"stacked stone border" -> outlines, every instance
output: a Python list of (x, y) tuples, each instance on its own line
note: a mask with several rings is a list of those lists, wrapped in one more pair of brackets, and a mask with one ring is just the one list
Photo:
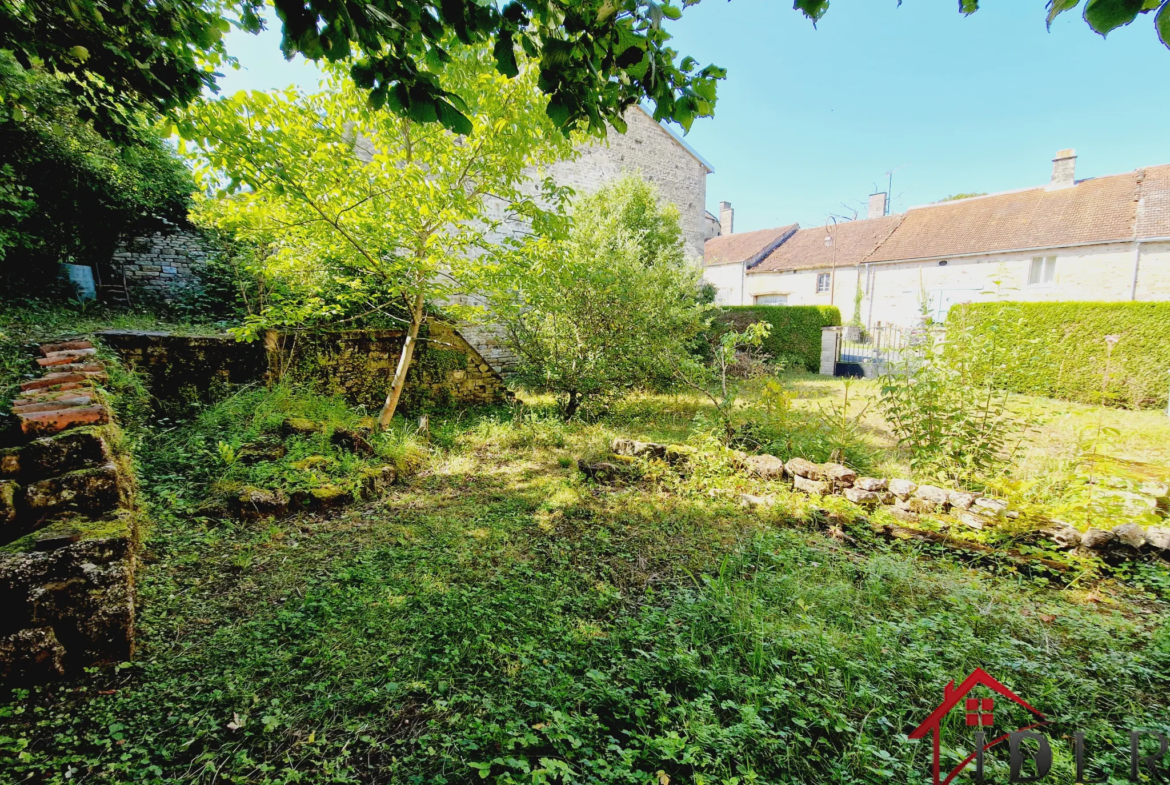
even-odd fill
[[(751, 455), (735, 451), (736, 463), (747, 476), (771, 482), (789, 482), (794, 490), (813, 497), (840, 496), (866, 510), (888, 507), (896, 519), (913, 524), (925, 516), (948, 514), (961, 525), (980, 531), (1020, 516), (1007, 501), (973, 491), (949, 489), (906, 479), (865, 477), (839, 463), (816, 463), (797, 457), (784, 461), (774, 455)], [(1099, 557), (1112, 564), (1153, 552), (1170, 558), (1170, 527), (1122, 523), (1110, 529), (1090, 528), (1083, 532), (1066, 523), (1048, 519), (1040, 532), (1060, 550), (1072, 551), (1078, 555)], [(658, 459), (673, 465), (684, 463), (695, 450), (686, 446), (643, 442), (619, 437), (612, 442), (611, 451), (618, 460), (635, 458)], [(890, 526), (885, 533), (899, 539), (921, 539), (979, 553), (999, 553), (999, 549), (955, 540), (934, 532)], [(1170, 487), (1163, 483), (1147, 483), (1138, 501), (1144, 510), (1155, 511), (1165, 518), (1170, 511)], [(579, 465), (586, 477), (605, 482), (621, 474), (623, 468), (617, 463), (604, 461)], [(775, 497), (740, 493), (739, 501), (749, 508), (770, 507), (776, 503)], [(1068, 566), (1052, 560), (1029, 558), (1062, 571)], [(1023, 558), (1020, 554), (1008, 550), (1005, 555)]]
[(0, 608), (0, 685), (29, 683), (79, 672), (85, 667), (128, 659), (133, 651), (134, 577), (139, 527), (133, 504), (134, 481), (130, 463), (121, 450), (121, 433), (97, 384), (107, 378), (94, 346), (86, 340), (40, 345), (37, 363), (44, 371), (42, 377), (24, 382), (13, 407), (23, 439), (21, 444), (0, 451)]

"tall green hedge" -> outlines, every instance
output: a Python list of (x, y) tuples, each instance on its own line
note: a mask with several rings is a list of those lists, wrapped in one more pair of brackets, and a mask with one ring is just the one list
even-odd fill
[(822, 327), (828, 326), (840, 326), (842, 322), (839, 309), (833, 306), (733, 306), (724, 308), (723, 321), (739, 330), (755, 322), (765, 322), (771, 324), (773, 329), (761, 348), (776, 358), (798, 356), (808, 371), (815, 372), (819, 370)]
[[(980, 348), (992, 341), (1008, 349), (1013, 360), (995, 371), (1000, 383), (1012, 391), (1094, 404), (1122, 405), (1133, 408), (1166, 406), (1170, 372), (1170, 303), (1138, 302), (1110, 303), (1084, 302), (1025, 303), (1005, 302), (955, 305), (947, 319), (947, 351), (964, 353), (978, 367)], [(1107, 349), (1106, 336), (1118, 336), (1109, 362), (1109, 381), (1103, 390)]]

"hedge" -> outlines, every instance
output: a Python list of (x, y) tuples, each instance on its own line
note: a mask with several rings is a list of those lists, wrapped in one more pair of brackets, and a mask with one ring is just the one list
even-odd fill
[[(1108, 303), (1088, 302), (1018, 303), (1014, 302), (958, 304), (949, 311), (947, 323), (947, 351), (963, 353), (976, 361), (990, 340), (1008, 348), (1013, 359), (997, 370), (998, 383), (1013, 391), (1092, 404), (1122, 405), (1134, 408), (1166, 406), (1170, 372), (1170, 303), (1140, 302)], [(1106, 335), (1119, 337), (1110, 360), (1109, 381), (1102, 401), (1102, 385), (1107, 353)]]
[(723, 321), (739, 330), (755, 322), (765, 322), (773, 325), (771, 333), (762, 346), (762, 350), (777, 358), (798, 357), (808, 371), (815, 372), (819, 371), (822, 328), (826, 326), (840, 326), (842, 322), (839, 309), (833, 306), (732, 306), (724, 308)]

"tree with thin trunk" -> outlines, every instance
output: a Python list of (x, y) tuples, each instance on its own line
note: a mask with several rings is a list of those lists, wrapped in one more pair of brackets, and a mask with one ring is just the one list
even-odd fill
[(200, 105), (187, 112), (180, 130), (207, 188), (193, 215), (195, 222), (225, 230), (261, 247), (257, 272), (277, 283), (282, 294), (235, 331), (244, 340), (254, 340), (263, 329), (330, 326), (361, 310), (395, 315), (406, 327), (402, 349), (378, 423), (387, 427), (400, 400), (421, 331), (436, 306), (487, 296), (503, 280), (499, 271), (543, 243), (557, 230), (563, 191), (539, 175), (542, 166), (571, 154), (570, 141), (548, 120), (532, 69), (512, 80), (497, 73), (486, 49), (462, 48), (443, 67), (445, 84), (451, 85), (472, 125), (469, 134), (458, 134), (437, 123), (423, 123), (370, 107), (365, 94), (335, 70), (317, 92), (244, 93)]

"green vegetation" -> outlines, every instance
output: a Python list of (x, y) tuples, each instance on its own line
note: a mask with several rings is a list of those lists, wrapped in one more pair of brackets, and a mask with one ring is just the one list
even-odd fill
[(841, 326), (842, 318), (838, 308), (831, 306), (732, 306), (727, 308), (726, 323), (739, 329), (760, 320), (772, 326), (771, 333), (761, 346), (762, 350), (778, 360), (793, 362), (811, 372), (816, 372), (819, 367), (822, 328), (826, 326)]
[(698, 274), (685, 258), (677, 209), (672, 205), (660, 208), (657, 189), (640, 177), (626, 176), (574, 201), (572, 228), (564, 241), (554, 244), (530, 264), (522, 267), (508, 289), (516, 294), (507, 310), (496, 310), (505, 317), (509, 338), (519, 357), (518, 378), (534, 389), (554, 392), (561, 398), (565, 419), (571, 419), (580, 407), (668, 378), (671, 370), (686, 361), (688, 346), (702, 328), (705, 309), (698, 302)]
[[(973, 373), (984, 379), (994, 375), (995, 383), (1013, 392), (1116, 406), (1165, 408), (1170, 387), (1170, 344), (1166, 339), (1170, 315), (1170, 303), (1137, 302), (1115, 303), (1007, 303), (960, 304), (952, 308), (947, 319), (947, 352), (968, 356)], [(1009, 349), (1013, 360), (1007, 369), (984, 360), (977, 347), (990, 339)], [(1106, 384), (1101, 387), (1109, 351), (1106, 336), (1117, 336)]]
[[(928, 747), (904, 736), (939, 703), (945, 683), (982, 665), (1067, 728), (1088, 732), (1096, 760), (1123, 776), (1130, 727), (1163, 727), (1170, 705), (1170, 629), (1156, 596), (1084, 575), (1061, 589), (992, 557), (961, 565), (931, 546), (888, 544), (839, 499), (815, 501), (764, 482), (779, 501), (770, 511), (747, 511), (734, 502), (736, 489), (761, 490), (705, 446), (685, 479), (644, 463), (643, 478), (616, 492), (600, 493), (577, 472), (571, 459), (598, 451), (616, 435), (665, 441), (685, 434), (705, 403), (692, 396), (635, 396), (615, 403), (608, 418), (564, 424), (547, 398), (524, 409), (433, 421), (430, 437), (422, 473), (377, 503), (327, 516), (246, 523), (198, 513), (200, 467), (213, 467), (212, 439), (235, 440), (290, 411), (347, 424), (355, 415), (330, 402), (277, 392), (249, 419), (243, 397), (141, 448), (141, 475), (155, 523), (140, 576), (139, 653), (134, 662), (72, 684), (17, 691), (0, 710), (0, 771), (10, 781), (287, 782), (654, 782), (917, 782), (928, 769)], [(788, 375), (794, 409), (814, 408), (840, 383)], [(813, 530), (827, 510), (856, 543), (840, 543)], [(1071, 748), (1054, 735), (1055, 771), (1071, 778)], [(1153, 592), (1168, 585), (1164, 567), (1142, 575)], [(1003, 777), (1006, 764), (998, 753), (989, 756), (989, 775)], [(181, 456), (195, 434), (206, 436), (195, 459)], [(964, 747), (958, 741), (943, 757), (953, 766)], [(966, 739), (960, 716), (950, 738)], [(1005, 705), (997, 722), (1017, 720)]]
[(126, 133), (117, 145), (103, 137), (85, 120), (61, 80), (40, 70), (25, 70), (6, 52), (0, 49), (0, 94), (20, 97), (20, 106), (0, 104), (0, 282), (0, 291), (5, 299), (34, 291), (44, 295), (46, 282), (52, 283), (59, 274), (58, 262), (88, 263), (109, 258), (122, 235), (156, 230), (166, 220), (177, 223), (185, 220), (194, 186), (191, 174), (156, 130), (143, 123)]

